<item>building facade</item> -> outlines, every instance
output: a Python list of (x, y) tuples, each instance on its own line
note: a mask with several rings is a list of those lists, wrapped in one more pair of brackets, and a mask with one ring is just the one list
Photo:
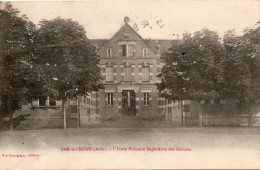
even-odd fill
[(160, 56), (176, 41), (168, 40), (145, 40), (128, 24), (129, 18), (125, 16), (124, 24), (112, 38), (108, 40), (91, 40), (97, 47), (100, 60), (100, 67), (102, 68), (103, 84), (105, 88), (97, 94), (97, 104), (99, 116), (112, 115), (148, 115), (159, 114), (161, 113), (160, 100), (160, 96), (155, 84), (161, 81), (156, 77), (161, 70), (162, 66), (160, 62)]

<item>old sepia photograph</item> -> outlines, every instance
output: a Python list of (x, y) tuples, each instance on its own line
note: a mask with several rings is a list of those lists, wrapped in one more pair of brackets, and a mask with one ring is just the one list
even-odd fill
[(260, 169), (260, 0), (110, 0), (4, 1), (0, 0), (0, 170), (11, 169)]

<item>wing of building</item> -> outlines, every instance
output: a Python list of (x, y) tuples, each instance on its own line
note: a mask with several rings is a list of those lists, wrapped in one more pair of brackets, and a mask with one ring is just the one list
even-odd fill
[(145, 40), (129, 25), (126, 19), (124, 25), (114, 35), (111, 39), (97, 39), (92, 41), (97, 47), (100, 58), (100, 65), (102, 69), (102, 74), (104, 79), (103, 82), (105, 89), (99, 92), (97, 96), (98, 98), (98, 111), (101, 115), (111, 115), (115, 114), (124, 115), (142, 115), (157, 114), (161, 113), (160, 108), (159, 94), (157, 90), (156, 85), (160, 80), (155, 76), (160, 72), (162, 65), (160, 62), (160, 56), (170, 48), (173, 44), (177, 42), (176, 40)]

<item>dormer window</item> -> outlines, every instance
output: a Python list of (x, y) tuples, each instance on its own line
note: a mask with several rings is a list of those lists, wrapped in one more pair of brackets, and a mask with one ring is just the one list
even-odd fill
[(107, 57), (111, 57), (112, 55), (112, 50), (113, 49), (109, 48), (107, 50)]
[(135, 42), (129, 42), (123, 41), (125, 42), (119, 42), (119, 55), (123, 57), (132, 57), (134, 56), (136, 51), (135, 48)]
[(133, 55), (134, 57), (134, 45), (128, 45), (128, 56), (132, 57)]
[(148, 54), (148, 50), (149, 49), (145, 48), (143, 50), (143, 57), (148, 57), (149, 53)]

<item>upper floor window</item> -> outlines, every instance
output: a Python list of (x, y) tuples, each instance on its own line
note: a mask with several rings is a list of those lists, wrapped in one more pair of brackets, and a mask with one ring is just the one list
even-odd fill
[(149, 81), (149, 67), (143, 67), (142, 70), (142, 81)]
[(111, 57), (112, 55), (112, 49), (110, 48), (108, 49), (107, 50), (107, 57)]
[(134, 50), (134, 45), (130, 44), (124, 44), (122, 46), (121, 44), (121, 48), (120, 51), (123, 57), (132, 56), (134, 56), (135, 48)]
[(122, 51), (122, 56), (126, 57), (127, 55), (127, 45), (121, 45)]
[(128, 56), (134, 56), (134, 45), (128, 45)]
[(148, 55), (148, 50), (149, 49), (145, 48), (143, 50), (143, 57), (148, 57), (149, 53)]
[(131, 68), (130, 66), (126, 66), (124, 69), (124, 71), (125, 79), (124, 77), (125, 81), (131, 81), (131, 75), (132, 77)]
[(114, 81), (113, 71), (113, 67), (107, 67), (106, 70), (106, 81)]

